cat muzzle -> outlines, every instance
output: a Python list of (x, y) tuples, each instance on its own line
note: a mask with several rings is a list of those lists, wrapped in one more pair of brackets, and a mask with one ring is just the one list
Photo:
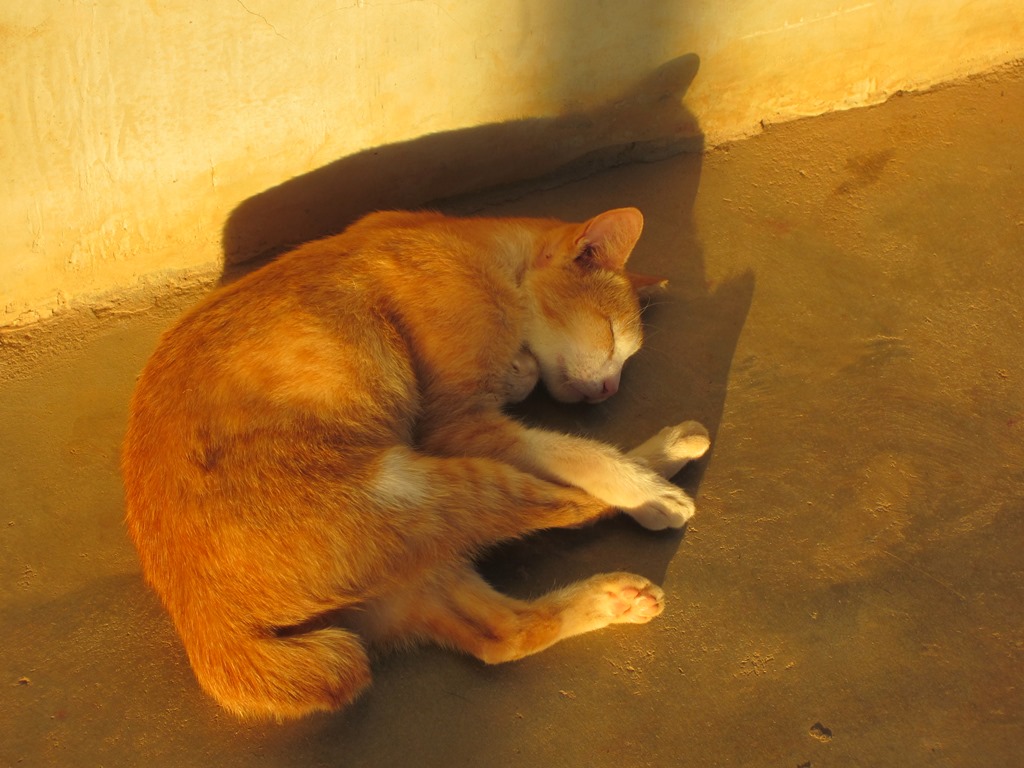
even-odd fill
[(619, 388), (621, 372), (617, 372), (598, 380), (588, 381), (569, 380), (569, 386), (580, 395), (581, 399), (589, 403), (598, 403), (607, 399), (616, 393)]

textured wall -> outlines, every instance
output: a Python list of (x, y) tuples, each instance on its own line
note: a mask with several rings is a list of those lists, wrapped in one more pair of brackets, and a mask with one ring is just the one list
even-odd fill
[(293, 239), (329, 231), (373, 206), (407, 205), (540, 173), (583, 155), (598, 163), (619, 157), (599, 150), (632, 142), (655, 150), (703, 132), (709, 144), (757, 131), (759, 124), (879, 101), (897, 90), (929, 86), (1024, 56), (1024, 5), (1017, 0), (780, 0), (773, 2), (690, 0), (435, 0), (292, 0), (110, 0), (106, 2), (35, 0), (0, 8), (4, 76), (0, 91), (0, 327), (31, 323), (75, 304), (108, 301), (180, 276), (183, 270), (212, 274), (224, 262), (272, 252)]

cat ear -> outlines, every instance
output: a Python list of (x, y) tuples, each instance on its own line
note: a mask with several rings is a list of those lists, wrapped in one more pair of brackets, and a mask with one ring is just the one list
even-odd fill
[(619, 208), (602, 213), (583, 224), (580, 232), (574, 242), (577, 254), (575, 258), (601, 268), (618, 271), (622, 270), (643, 230), (643, 216), (637, 208)]
[(649, 299), (658, 294), (668, 287), (668, 278), (628, 272), (625, 273), (638, 297), (642, 299)]

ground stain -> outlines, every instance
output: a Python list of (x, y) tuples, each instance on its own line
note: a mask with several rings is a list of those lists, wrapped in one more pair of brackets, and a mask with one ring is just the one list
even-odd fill
[(809, 732), (812, 737), (824, 743), (826, 743), (832, 740), (833, 734), (832, 730), (821, 723), (821, 722), (817, 722), (810, 728)]

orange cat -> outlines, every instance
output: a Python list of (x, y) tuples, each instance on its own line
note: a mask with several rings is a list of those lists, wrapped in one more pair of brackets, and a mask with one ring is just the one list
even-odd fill
[(540, 377), (557, 400), (598, 402), (616, 392), (623, 363), (642, 345), (638, 291), (656, 281), (623, 271), (643, 225), (639, 211), (628, 208), (606, 212), (582, 224), (526, 219), (455, 219), (432, 213), (387, 212), (370, 215), (338, 236), (310, 243), (213, 294), (163, 336), (135, 389), (122, 459), (129, 529), (146, 576), (174, 620), (200, 685), (237, 716), (288, 718), (343, 706), (371, 682), (367, 650), (404, 641), (429, 640), (470, 653), (489, 664), (519, 658), (567, 637), (618, 622), (643, 623), (662, 612), (662, 591), (643, 577), (620, 573), (597, 576), (527, 603), (497, 593), (474, 571), (473, 558), (490, 545), (540, 529), (582, 524), (622, 509), (650, 529), (683, 526), (694, 510), (685, 492), (663, 479), (708, 449), (707, 431), (693, 421), (665, 429), (627, 455), (601, 443), (523, 426), (501, 412), (502, 404), (525, 397)]

